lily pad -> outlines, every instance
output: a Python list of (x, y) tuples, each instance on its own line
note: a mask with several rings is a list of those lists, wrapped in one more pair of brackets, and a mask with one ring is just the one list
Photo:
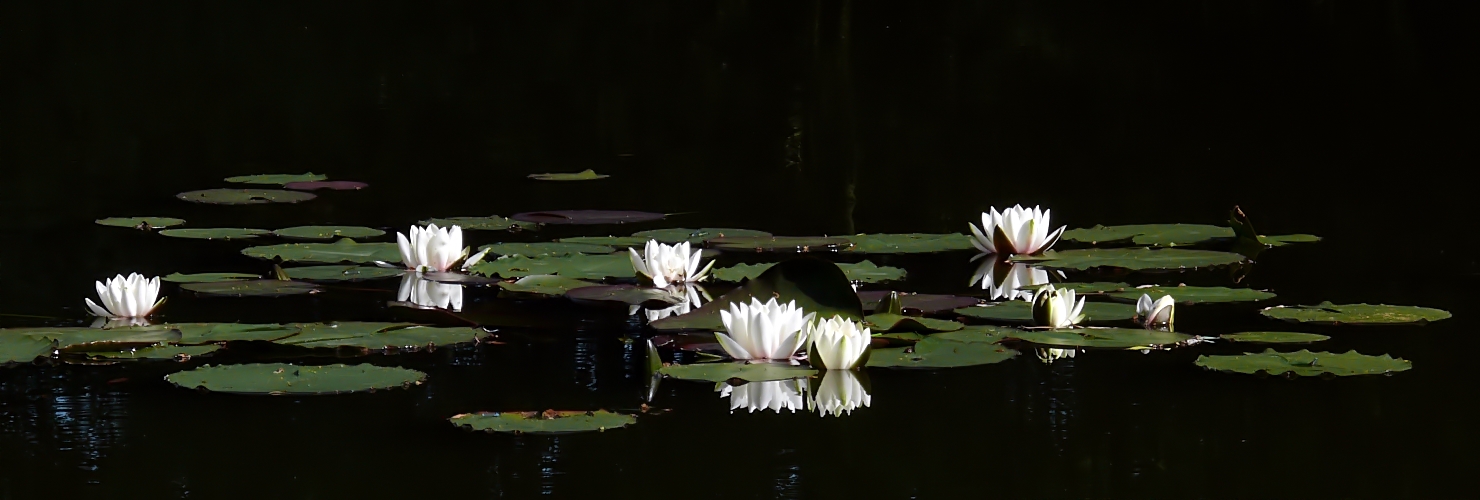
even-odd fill
[(1218, 337), (1221, 339), (1235, 342), (1258, 343), (1311, 343), (1329, 339), (1329, 336), (1308, 333), (1292, 332), (1265, 331), (1261, 332), (1248, 332), (1225, 334)]
[(555, 211), (527, 212), (514, 215), (510, 218), (519, 221), (546, 224), (610, 224), (631, 223), (665, 219), (665, 214), (648, 212), (632, 211), (592, 210), (557, 210)]
[[(909, 293), (900, 292), (899, 297), (903, 310), (909, 313), (928, 314), (981, 304), (981, 300), (973, 297)], [(889, 295), (890, 291), (861, 291), (856, 293), (862, 302), (863, 308), (868, 311), (876, 310), (880, 301)]]
[[(1067, 282), (1063, 283), (1054, 283), (1055, 289), (1066, 289), (1075, 291), (1077, 295), (1080, 294), (1089, 294), (1096, 295), (1122, 291), (1134, 288), (1130, 285), (1125, 283), (1113, 282)], [(1045, 285), (1025, 285), (1020, 288), (1033, 291)]]
[(532, 258), (519, 255), (502, 257), (497, 259), (486, 259), (474, 265), (470, 270), (474, 274), (507, 278), (546, 274), (551, 274), (580, 279), (601, 279), (611, 277), (624, 278), (636, 276), (628, 254), (618, 254), (594, 255), (579, 254), (559, 257), (548, 257)]
[(710, 329), (717, 330), (723, 328), (719, 312), (738, 302), (749, 303), (753, 297), (765, 301), (775, 298), (780, 304), (795, 300), (797, 307), (807, 312), (815, 312), (817, 318), (829, 318), (837, 315), (862, 322), (864, 316), (861, 304), (847, 277), (836, 264), (816, 258), (798, 258), (779, 263), (743, 285), (689, 313), (670, 317), (649, 323), (650, 327), (660, 330)]
[(420, 326), (412, 323), (350, 321), (339, 321), (324, 323), (306, 323), (294, 324), (299, 330), (299, 334), (275, 341), (280, 344), (291, 345), (298, 345), (326, 341), (348, 339), (373, 335), (398, 329)]
[(956, 321), (898, 315), (899, 314), (871, 314), (864, 319), (874, 332), (892, 332), (903, 331), (926, 332), (946, 332), (963, 329), (965, 325)]
[(583, 236), (579, 237), (559, 238), (554, 241), (561, 243), (596, 245), (620, 248), (642, 248), (650, 239), (631, 236)]
[(1084, 270), (1099, 267), (1111, 267), (1135, 270), (1197, 268), (1232, 264), (1245, 260), (1241, 254), (1206, 250), (1132, 248), (1134, 249), (1086, 249), (1055, 251), (1033, 256), (1015, 255), (1010, 258), (1014, 262), (1028, 262), (1045, 267), (1054, 268)]
[(1132, 288), (1108, 294), (1113, 299), (1135, 302), (1144, 294), (1156, 299), (1166, 295), (1171, 295), (1178, 304), (1245, 302), (1264, 300), (1275, 297), (1275, 293), (1250, 289), (1239, 289), (1222, 287), (1176, 286), (1154, 286), (1142, 288)]
[(1294, 235), (1259, 236), (1259, 242), (1273, 247), (1278, 247), (1294, 243), (1303, 243), (1318, 242), (1322, 239), (1318, 236), (1306, 234), (1293, 234)]
[(240, 297), (271, 297), (314, 293), (318, 291), (318, 286), (311, 283), (291, 281), (260, 279), (258, 280), (247, 280), (211, 282), (183, 283), (181, 288), (205, 295)]
[(495, 284), (501, 281), (499, 279), (453, 272), (426, 272), (421, 275), (423, 279), (430, 281), (447, 284), (457, 284), (478, 286)]
[(540, 434), (563, 434), (604, 430), (624, 427), (636, 423), (636, 418), (631, 415), (614, 413), (603, 410), (593, 411), (561, 411), (547, 410), (543, 412), (483, 412), (457, 415), (450, 418), (450, 422), (457, 426), (473, 431)]
[[(901, 268), (891, 267), (880, 267), (869, 261), (864, 261), (859, 263), (837, 263), (838, 267), (843, 270), (848, 279), (869, 283), (873, 283), (903, 279), (907, 272)], [(742, 264), (734, 266), (714, 269), (711, 274), (715, 280), (736, 282), (746, 279), (752, 279), (760, 275), (775, 264), (766, 262), (765, 264)]]
[(734, 379), (756, 382), (783, 380), (805, 377), (818, 373), (815, 369), (780, 363), (749, 363), (741, 361), (729, 362), (705, 363), (683, 365), (667, 365), (658, 371), (668, 377), (686, 380), (717, 382), (724, 382)]
[(184, 323), (163, 325), (163, 327), (179, 331), (181, 335), (177, 342), (183, 345), (193, 345), (234, 341), (278, 341), (297, 335), (302, 329), (301, 325), (291, 324), (285, 325), (271, 324), (218, 323)]
[(362, 266), (327, 265), (323, 266), (290, 267), (282, 269), (288, 278), (316, 281), (358, 281), (394, 277), (398, 277), (405, 273), (405, 270), (370, 266)]
[(884, 253), (888, 254), (923, 253), (973, 249), (971, 237), (965, 234), (931, 234), (909, 233), (907, 234), (861, 234), (845, 237), (853, 243), (852, 251), (863, 253)]
[(649, 238), (663, 243), (674, 244), (686, 241), (695, 244), (722, 237), (768, 237), (772, 234), (762, 231), (745, 229), (725, 228), (702, 228), (698, 229), (682, 228), (669, 228), (641, 231), (633, 234), (632, 238), (641, 238), (644, 244)]
[(250, 175), (229, 177), (224, 180), (227, 182), (236, 183), (259, 184), (266, 184), (283, 185), (295, 182), (303, 182), (322, 181), (327, 179), (327, 176), (310, 173), (300, 174), (266, 174)]
[[(1031, 304), (1025, 301), (1007, 301), (993, 305), (961, 308), (953, 311), (958, 314), (975, 318), (1012, 323), (1033, 323)], [(1136, 315), (1135, 307), (1128, 304), (1086, 301), (1082, 311), (1085, 316), (1081, 324), (1103, 323), (1130, 320)]]
[(867, 367), (930, 369), (985, 365), (1004, 361), (1018, 355), (1017, 351), (995, 344), (980, 342), (962, 342), (937, 338), (938, 334), (927, 337), (910, 347), (874, 349), (867, 363)]
[(107, 360), (171, 360), (184, 361), (194, 357), (201, 356), (220, 350), (221, 345), (176, 346), (172, 345), (161, 345), (123, 351), (90, 353), (90, 357), (94, 359)]
[(1449, 312), (1437, 309), (1413, 306), (1374, 305), (1364, 304), (1333, 304), (1328, 301), (1314, 306), (1276, 306), (1264, 309), (1261, 314), (1271, 318), (1304, 323), (1339, 324), (1401, 324), (1424, 323), (1445, 319), (1452, 316)]
[(177, 194), (177, 198), (186, 201), (198, 203), (231, 205), (246, 204), (283, 203), (296, 203), (316, 198), (314, 194), (298, 191), (259, 189), (234, 189), (218, 188), (185, 192)]
[(369, 186), (367, 183), (355, 181), (298, 181), (282, 184), (285, 189), (312, 191), (320, 189), (341, 190), (358, 190)]
[(610, 177), (609, 175), (597, 174), (593, 169), (588, 169), (583, 171), (575, 173), (544, 173), (530, 174), (526, 177), (536, 180), (553, 181), (577, 181), (601, 179)]
[(51, 355), (58, 345), (55, 339), (42, 336), (38, 336), (11, 334), (0, 334), (0, 364), (23, 363), (29, 363), (38, 358)]
[(186, 221), (182, 219), (166, 217), (114, 217), (96, 220), (95, 223), (106, 226), (131, 228), (144, 230), (161, 229), (184, 224)]
[(1118, 349), (1145, 348), (1178, 344), (1193, 339), (1190, 335), (1158, 330), (1131, 328), (1078, 328), (1063, 330), (1023, 330), (1010, 334), (1011, 338), (1051, 347), (1085, 347)]
[(130, 327), (110, 329), (83, 328), (77, 327), (14, 329), (0, 330), (0, 335), (7, 333), (22, 333), (29, 336), (49, 338), (56, 341), (58, 350), (64, 352), (116, 351), (125, 349), (146, 347), (156, 344), (177, 342), (183, 337), (180, 331), (166, 327), (149, 326), (147, 327)]
[(338, 364), (321, 366), (302, 366), (287, 364), (242, 364), (236, 365), (203, 366), (192, 370), (166, 375), (165, 380), (179, 387), (225, 393), (283, 395), (316, 395), (349, 393), (418, 385), (426, 379), (426, 373), (405, 368), (376, 366), (367, 364), (351, 365)]
[(420, 225), (436, 224), (440, 227), (450, 227), (454, 225), (458, 226), (465, 230), (495, 230), (526, 229), (534, 227), (534, 224), (524, 223), (496, 215), (482, 217), (459, 217), (435, 218), (419, 221)]
[(183, 228), (179, 229), (167, 229), (159, 231), (160, 236), (195, 239), (218, 239), (225, 240), (254, 238), (261, 235), (271, 234), (273, 232), (260, 229), (238, 228)]
[(571, 290), (596, 285), (596, 283), (562, 276), (550, 275), (529, 275), (514, 281), (499, 281), (498, 286), (508, 292), (555, 296), (562, 295)]
[(849, 248), (853, 245), (849, 239), (837, 237), (804, 237), (782, 236), (726, 236), (708, 239), (707, 243), (710, 247), (725, 250), (763, 252), (761, 251), (782, 252), (836, 251)]
[(1065, 231), (1061, 238), (1066, 241), (1090, 243), (1104, 243), (1128, 240), (1137, 245), (1170, 247), (1192, 245), (1210, 242), (1219, 239), (1232, 238), (1236, 235), (1230, 227), (1195, 224), (1144, 224), (1120, 226), (1098, 226), (1091, 228)]
[(1339, 376), (1382, 374), (1411, 370), (1411, 362), (1384, 354), (1380, 356), (1365, 355), (1352, 351), (1342, 354), (1304, 350), (1288, 353), (1280, 353), (1270, 349), (1262, 353), (1252, 353), (1240, 355), (1199, 356), (1195, 362), (1198, 366), (1219, 371), (1253, 374), (1261, 372), (1273, 375), (1291, 374), (1301, 376), (1317, 376), (1329, 374)]
[(162, 277), (160, 279), (167, 282), (184, 283), (201, 283), (248, 280), (261, 278), (260, 275), (244, 273), (215, 272), (217, 273), (205, 273), (187, 274), (175, 273)]
[(652, 308), (660, 308), (685, 303), (686, 299), (657, 288), (645, 287), (630, 285), (599, 285), (571, 289), (564, 294), (569, 298), (579, 300), (606, 301), (619, 302), (634, 305), (641, 305)]
[(378, 237), (387, 234), (382, 230), (368, 227), (356, 226), (298, 226), (276, 230), (271, 233), (280, 237), (297, 239), (316, 240), (331, 240), (342, 237), (351, 238)]
[(578, 254), (609, 254), (614, 252), (615, 248), (609, 246), (578, 243), (556, 242), (541, 242), (537, 243), (499, 243), (480, 246), (479, 251), (487, 250), (491, 255), (518, 255), (529, 257), (567, 256)]
[(492, 334), (480, 328), (460, 327), (434, 327), (415, 325), (417, 326), (395, 327), (355, 336), (304, 342), (292, 342), (293, 345), (310, 348), (328, 348), (351, 347), (374, 351), (413, 351), (425, 348), (477, 342), (477, 341)]
[(959, 330), (932, 334), (930, 337), (940, 340), (947, 340), (959, 342), (972, 342), (990, 344), (994, 344), (1011, 337), (1022, 330), (1017, 328), (980, 325), (969, 325)]
[(342, 239), (331, 243), (295, 243), (249, 247), (242, 250), (243, 255), (269, 260), (280, 259), (285, 262), (314, 263), (338, 263), (342, 262), (369, 263), (377, 261), (400, 262), (401, 258), (399, 247), (394, 243), (358, 243), (351, 239)]

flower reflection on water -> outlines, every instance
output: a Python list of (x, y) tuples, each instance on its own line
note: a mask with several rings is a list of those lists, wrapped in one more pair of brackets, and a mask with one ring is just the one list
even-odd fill
[(734, 386), (727, 383), (717, 389), (721, 398), (730, 398), (730, 412), (743, 408), (752, 413), (756, 411), (769, 409), (778, 413), (783, 409), (789, 410), (794, 413), (799, 409), (805, 409), (808, 391), (805, 379), (790, 379), (774, 381), (751, 382), (738, 386)]

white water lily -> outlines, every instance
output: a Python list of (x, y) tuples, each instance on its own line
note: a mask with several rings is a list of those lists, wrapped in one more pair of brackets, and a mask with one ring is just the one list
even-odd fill
[(807, 324), (807, 331), (805, 335), (811, 342), (808, 352), (808, 360), (830, 371), (839, 370), (850, 370), (862, 366), (867, 360), (871, 337), (870, 329), (854, 321), (839, 316), (835, 316), (829, 319)]
[[(697, 284), (679, 284), (666, 287), (663, 291), (677, 298), (682, 302), (666, 308), (645, 310), (645, 315), (649, 323), (673, 316), (686, 314), (702, 306), (705, 301), (711, 299), (703, 287)], [(632, 305), (629, 309), (629, 316), (643, 310), (642, 306)]]
[(160, 287), (159, 277), (148, 279), (137, 273), (132, 273), (126, 278), (120, 274), (105, 281), (95, 282), (101, 305), (89, 299), (84, 300), (92, 315), (108, 318), (142, 318), (149, 315), (165, 302), (165, 298), (156, 301)]
[(745, 408), (750, 412), (769, 409), (778, 413), (783, 409), (794, 412), (805, 407), (807, 388), (803, 379), (756, 382), (749, 382), (737, 387), (727, 383), (718, 389), (722, 398), (729, 398), (731, 414), (737, 409)]
[[(1042, 268), (1021, 263), (1008, 263), (999, 254), (979, 254), (971, 260), (983, 259), (967, 286), (975, 286), (979, 280), (982, 289), (988, 291), (992, 300), (1029, 300), (1033, 294), (1033, 290), (1023, 288), (1050, 283), (1050, 274)], [(1063, 277), (1062, 271), (1058, 271), (1059, 276)]]
[(407, 269), (424, 272), (446, 272), (450, 270), (466, 270), (483, 259), (487, 250), (469, 256), (470, 249), (463, 246), (462, 229), (455, 224), (447, 228), (439, 228), (435, 223), (424, 227), (411, 226), (409, 238), (405, 233), (397, 233), (397, 240), (402, 260), (402, 266), (397, 266), (383, 262), (376, 263), (389, 267), (403, 267)]
[(806, 313), (795, 305), (795, 300), (781, 306), (774, 297), (762, 304), (757, 298), (752, 298), (750, 304), (738, 302), (730, 304), (728, 310), (720, 310), (721, 319), (728, 333), (716, 332), (716, 337), (724, 350), (733, 358), (740, 360), (787, 360), (793, 358), (798, 350), (805, 345), (808, 339), (805, 327), (814, 317), (816, 313)]
[(1082, 311), (1085, 301), (1083, 297), (1076, 299), (1074, 289), (1056, 289), (1051, 283), (1038, 289), (1032, 298), (1032, 315), (1036, 325), (1054, 328), (1066, 328), (1075, 325), (1085, 317)]
[(705, 277), (714, 264), (713, 260), (701, 270), (699, 266), (701, 255), (700, 251), (690, 251), (690, 246), (688, 242), (671, 245), (660, 243), (655, 240), (648, 240), (643, 254), (639, 254), (636, 249), (629, 248), (632, 265), (637, 272), (651, 279), (655, 287), (666, 288), (671, 284), (700, 281)]
[(1057, 360), (1069, 358), (1074, 358), (1076, 354), (1076, 350), (1071, 348), (1070, 349), (1048, 348), (1040, 348), (1035, 351), (1036, 357), (1046, 364), (1050, 364)]
[(1062, 226), (1050, 233), (1050, 211), (1041, 209), (1036, 205), (1031, 211), (1016, 205), (999, 213), (993, 206), (990, 212), (982, 212), (982, 226), (979, 230), (975, 224), (969, 224), (973, 235), (973, 245), (979, 250), (985, 253), (1012, 254), (1035, 254), (1048, 249), (1058, 240), (1066, 227)]
[(871, 397), (866, 386), (863, 382), (865, 374), (851, 370), (827, 370), (822, 377), (809, 406), (823, 416), (831, 415), (840, 417), (846, 414), (851, 415), (851, 410), (871, 406)]
[(1172, 296), (1168, 295), (1162, 297), (1153, 302), (1148, 294), (1143, 294), (1136, 303), (1137, 315), (1143, 325), (1148, 327), (1161, 324), (1172, 325), (1174, 316), (1175, 302)]
[(464, 290), (463, 285), (442, 283), (425, 279), (418, 273), (412, 272), (404, 275), (399, 288), (397, 301), (406, 302), (421, 308), (445, 309), (457, 312), (462, 311)]

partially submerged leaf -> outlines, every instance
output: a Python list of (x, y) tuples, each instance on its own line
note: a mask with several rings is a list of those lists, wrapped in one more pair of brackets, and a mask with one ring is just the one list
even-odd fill
[(246, 204), (281, 203), (296, 203), (316, 198), (314, 194), (298, 191), (262, 189), (232, 189), (218, 188), (185, 192), (175, 195), (178, 199), (196, 203), (229, 205)]
[(1276, 306), (1264, 309), (1261, 314), (1271, 318), (1297, 322), (1331, 324), (1403, 324), (1424, 323), (1441, 320), (1452, 316), (1449, 312), (1437, 309), (1413, 306), (1376, 305), (1366, 304), (1333, 304), (1328, 301), (1314, 306)]
[(1381, 356), (1363, 355), (1353, 351), (1341, 354), (1303, 350), (1289, 353), (1282, 353), (1269, 349), (1262, 353), (1250, 353), (1242, 355), (1199, 356), (1195, 362), (1199, 366), (1209, 369), (1221, 371), (1251, 374), (1262, 372), (1273, 375), (1291, 374), (1301, 376), (1313, 376), (1328, 375), (1343, 376), (1381, 374), (1405, 371), (1411, 369), (1411, 362), (1385, 354)]
[(780, 303), (795, 301), (797, 306), (807, 312), (815, 312), (817, 318), (829, 318), (835, 315), (862, 322), (864, 316), (862, 306), (847, 277), (837, 265), (824, 260), (813, 258), (798, 258), (779, 263), (743, 285), (689, 313), (662, 319), (648, 325), (659, 330), (707, 329), (717, 330), (722, 327), (719, 311), (727, 309), (732, 303), (749, 303), (753, 297), (764, 302), (774, 298)]
[(167, 375), (165, 380), (179, 387), (226, 393), (280, 395), (284, 394), (305, 395), (339, 394), (409, 386), (422, 383), (426, 377), (425, 373), (405, 368), (376, 366), (367, 364), (351, 365), (338, 364), (321, 366), (303, 366), (287, 364), (242, 364), (214, 366), (208, 365), (191, 370)]
[(375, 237), (384, 235), (385, 231), (369, 227), (355, 226), (331, 226), (316, 225), (312, 226), (299, 226), (280, 229), (273, 231), (275, 235), (286, 238), (312, 240), (332, 240), (336, 238), (354, 238)]
[(526, 177), (536, 180), (553, 181), (572, 181), (593, 180), (606, 178), (611, 176), (602, 174), (597, 174), (593, 169), (589, 169), (575, 173), (542, 173), (530, 174)]
[(260, 184), (269, 184), (282, 185), (295, 182), (303, 182), (322, 181), (327, 179), (327, 176), (316, 174), (310, 172), (301, 174), (267, 174), (249, 175), (229, 177), (225, 179), (226, 182), (237, 183)]
[(280, 259), (285, 262), (316, 263), (338, 263), (342, 262), (363, 263), (371, 263), (377, 261), (400, 262), (402, 256), (396, 243), (358, 243), (351, 239), (342, 239), (331, 243), (296, 243), (249, 247), (242, 250), (243, 255), (269, 260)]
[(248, 239), (263, 235), (271, 234), (271, 231), (259, 229), (241, 228), (183, 228), (179, 229), (167, 229), (159, 231), (160, 236), (194, 239), (220, 239), (224, 240), (239, 239)]
[(1132, 270), (1177, 269), (1209, 267), (1233, 264), (1244, 260), (1244, 256), (1236, 253), (1202, 250), (1168, 248), (1164, 249), (1133, 248), (1129, 249), (1086, 249), (1055, 251), (1033, 256), (1015, 255), (1011, 257), (1011, 262), (1026, 262), (1045, 267), (1052, 268), (1084, 270), (1099, 267), (1112, 267)]
[(742, 361), (733, 362), (707, 363), (683, 365), (668, 365), (660, 369), (660, 373), (668, 377), (686, 380), (717, 382), (723, 382), (734, 379), (756, 382), (791, 379), (809, 376), (819, 372), (814, 369), (782, 363), (749, 363)]
[(448, 419), (452, 424), (472, 431), (541, 434), (562, 434), (605, 430), (619, 428), (636, 423), (636, 418), (631, 415), (614, 413), (603, 410), (591, 411), (563, 411), (547, 410), (542, 412), (483, 412), (457, 415)]
[(167, 228), (184, 224), (186, 221), (182, 219), (166, 217), (110, 217), (112, 218), (97, 219), (95, 223), (106, 226), (121, 227), (147, 230)]
[(873, 314), (866, 317), (865, 321), (874, 332), (895, 332), (902, 331), (925, 332), (947, 332), (962, 329), (965, 325), (955, 321), (919, 317), (915, 317), (884, 313), (885, 314)]

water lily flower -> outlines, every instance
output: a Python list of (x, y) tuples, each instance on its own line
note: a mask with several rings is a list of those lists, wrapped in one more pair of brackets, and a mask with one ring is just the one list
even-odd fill
[(794, 413), (806, 405), (807, 387), (803, 379), (783, 380), (746, 383), (737, 387), (727, 383), (718, 389), (722, 398), (730, 398), (730, 413), (741, 408), (745, 408), (752, 413), (758, 410), (769, 409), (778, 413), (783, 409), (790, 410)]
[(756, 297), (748, 304), (738, 302), (730, 304), (728, 310), (720, 310), (721, 319), (728, 333), (716, 332), (716, 337), (724, 350), (733, 358), (740, 360), (787, 360), (794, 357), (798, 349), (805, 345), (807, 340), (806, 324), (813, 320), (815, 313), (806, 313), (795, 305), (795, 300), (781, 306), (774, 297), (762, 304)]
[(413, 273), (404, 274), (398, 293), (398, 301), (408, 303), (421, 308), (445, 309), (460, 313), (463, 306), (464, 285), (442, 283), (425, 279), (418, 273)]
[[(1049, 283), (1050, 274), (1042, 268), (1021, 263), (1008, 263), (1000, 254), (978, 254), (971, 261), (982, 259), (982, 263), (977, 268), (968, 286), (974, 286), (980, 280), (982, 290), (987, 290), (992, 300), (1029, 300), (1033, 294), (1032, 290), (1025, 288)], [(1059, 276), (1063, 278), (1063, 273), (1059, 271)]]
[(858, 408), (871, 406), (871, 397), (865, 384), (865, 374), (854, 370), (827, 370), (822, 377), (809, 407), (823, 416), (831, 415), (840, 417), (846, 414), (851, 415), (851, 411)]
[(398, 266), (378, 261), (377, 264), (388, 267), (399, 267), (422, 272), (446, 272), (450, 270), (466, 270), (483, 259), (487, 250), (469, 256), (470, 248), (463, 246), (461, 226), (453, 225), (447, 228), (440, 228), (434, 223), (424, 227), (412, 225), (409, 237), (402, 233), (397, 232), (397, 240), (402, 260), (402, 266)]
[(1054, 328), (1066, 328), (1075, 325), (1085, 317), (1082, 311), (1085, 301), (1083, 297), (1078, 298), (1076, 303), (1074, 289), (1056, 289), (1051, 283), (1038, 289), (1032, 297), (1032, 315), (1036, 325)]
[(1175, 304), (1174, 298), (1168, 294), (1153, 302), (1148, 294), (1143, 294), (1136, 303), (1137, 316), (1146, 327), (1161, 324), (1171, 325), (1173, 321)]
[(1031, 211), (1016, 205), (999, 213), (994, 207), (988, 212), (982, 213), (982, 226), (979, 230), (975, 224), (969, 224), (973, 235), (973, 245), (979, 250), (985, 253), (1012, 254), (1035, 254), (1048, 249), (1058, 240), (1066, 226), (1062, 226), (1050, 233), (1050, 210), (1042, 210), (1036, 205)]
[(808, 360), (830, 371), (839, 370), (850, 370), (862, 366), (867, 361), (871, 337), (870, 329), (854, 321), (838, 316), (808, 324), (806, 336), (812, 343), (808, 350)]
[(162, 298), (156, 301), (160, 287), (160, 278), (146, 279), (138, 273), (132, 273), (127, 277), (118, 275), (108, 280), (96, 282), (96, 290), (102, 303), (101, 306), (89, 299), (84, 300), (92, 315), (107, 318), (142, 318), (149, 315), (166, 301)]
[[(664, 288), (663, 291), (679, 299), (679, 303), (670, 307), (659, 309), (649, 309), (644, 312), (649, 323), (673, 316), (686, 314), (702, 306), (704, 302), (711, 299), (703, 287), (697, 284), (685, 284), (681, 283)], [(644, 308), (638, 305), (632, 305), (629, 309), (629, 315), (635, 314)]]
[(1076, 354), (1076, 350), (1071, 348), (1070, 349), (1048, 348), (1040, 348), (1035, 351), (1036, 357), (1046, 364), (1050, 364), (1060, 359), (1070, 358), (1074, 358)]
[(639, 254), (636, 249), (629, 248), (632, 265), (637, 272), (651, 279), (655, 287), (664, 288), (673, 283), (698, 282), (705, 277), (714, 264), (713, 260), (701, 270), (699, 266), (701, 251), (690, 251), (690, 246), (687, 241), (674, 245), (661, 244), (655, 240), (649, 240), (645, 247), (643, 254)]

